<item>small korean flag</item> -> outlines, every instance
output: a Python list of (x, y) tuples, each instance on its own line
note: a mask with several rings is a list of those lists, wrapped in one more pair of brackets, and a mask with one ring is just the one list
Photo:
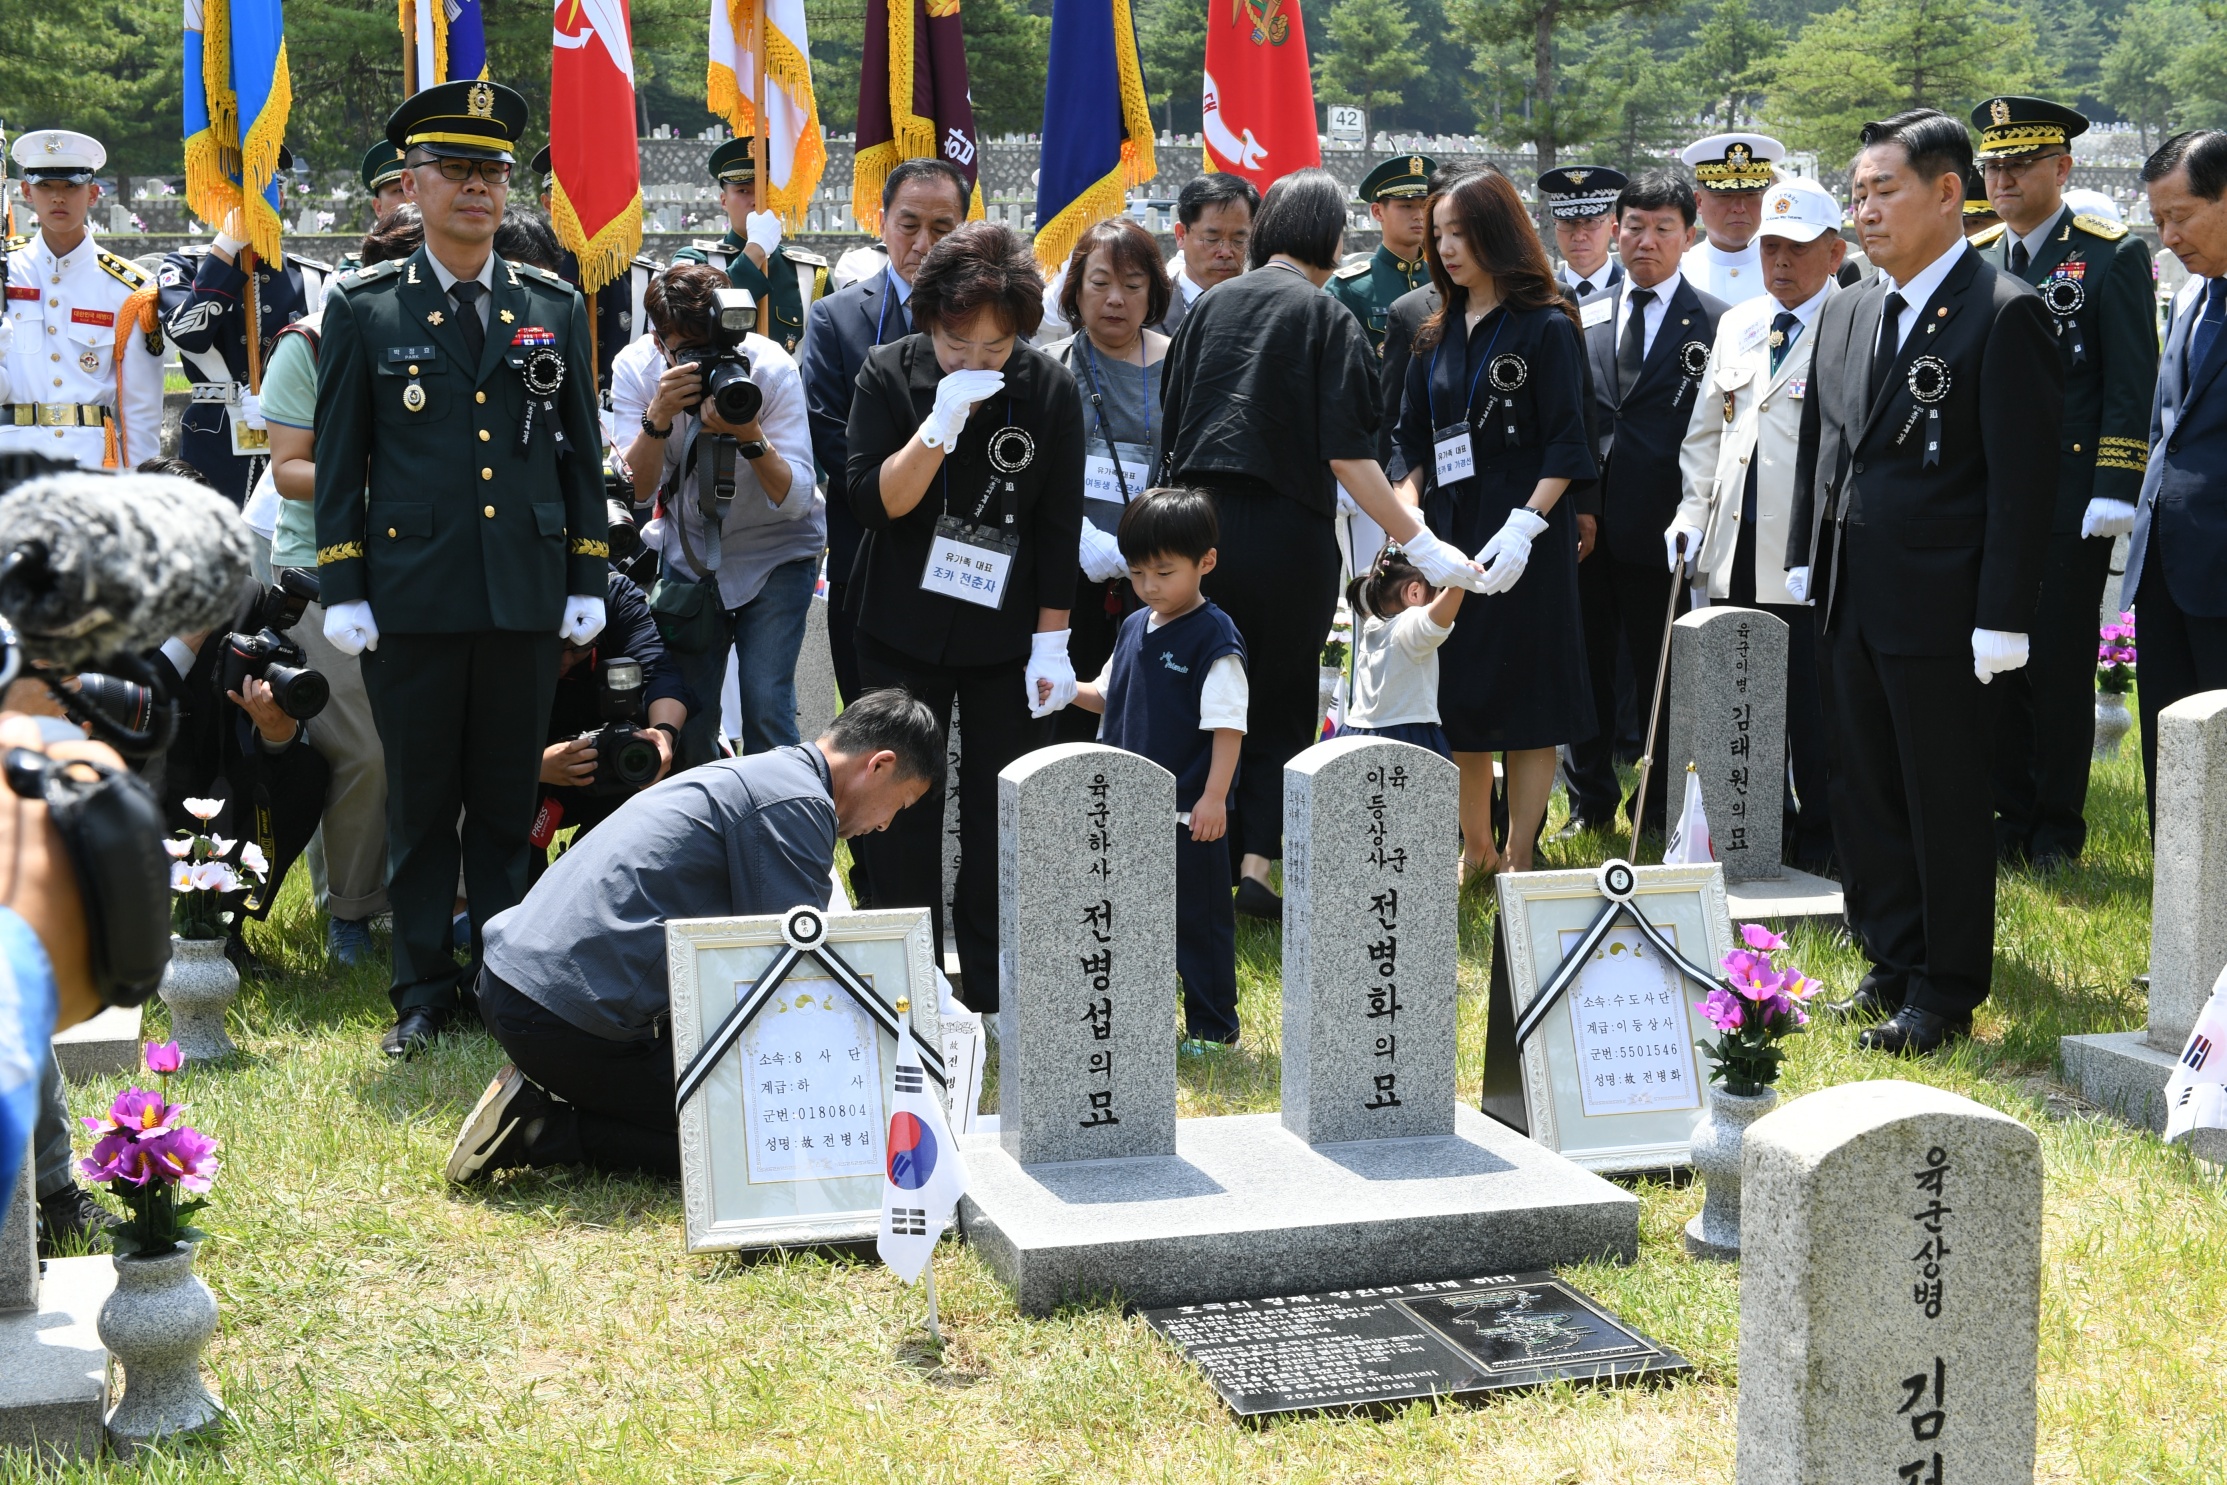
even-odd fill
[(2180, 1140), (2196, 1129), (2227, 1129), (2227, 970), (2223, 970), (2192, 1030), (2186, 1046), (2169, 1079), (2166, 1090), (2167, 1121), (2165, 1135), (2168, 1142)]
[(1670, 834), (1662, 859), (1663, 864), (1706, 864), (1715, 859), (1701, 788), (1696, 771), (1690, 763), (1685, 776), (1685, 793), (1681, 816)]
[(942, 1097), (928, 1086), (909, 1025), (898, 1038), (898, 1058), (894, 1072), (894, 1102), (886, 1145), (885, 1183), (877, 1250), (883, 1261), (907, 1283), (917, 1281), (967, 1184), (966, 1170), (945, 1117)]

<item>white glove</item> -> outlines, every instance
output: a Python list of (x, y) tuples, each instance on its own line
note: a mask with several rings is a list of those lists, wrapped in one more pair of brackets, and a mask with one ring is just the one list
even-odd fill
[(602, 631), (606, 623), (605, 600), (602, 596), (580, 595), (569, 595), (558, 631), (559, 639), (580, 645), (586, 645)]
[(323, 631), (327, 641), (343, 654), (354, 657), (366, 650), (377, 650), (380, 635), (368, 601), (357, 600), (328, 605), (324, 616)]
[[(1705, 535), (1703, 530), (1683, 522), (1674, 522), (1664, 533), (1666, 560), (1669, 571), (1675, 575), (1697, 561)], [(1679, 549), (1683, 541), (1683, 556)]]
[(1338, 514), (1350, 517), (1366, 514), (1351, 494), (1340, 482), (1335, 485), (1336, 495), (1336, 507)]
[(259, 397), (251, 392), (242, 392), (239, 403), (239, 415), (243, 426), (253, 430), (263, 430), (268, 426), (261, 410)]
[(2080, 534), (2082, 538), (2112, 538), (2132, 531), (2136, 516), (2136, 507), (2128, 502), (2096, 496), (2090, 500), (2083, 514)]
[(1532, 542), (1548, 525), (1547, 520), (1526, 506), (1518, 506), (1510, 511), (1505, 524), (1476, 555), (1476, 560), (1485, 567), (1482, 591), (1488, 594), (1504, 592), (1513, 587), (1526, 569)]
[(241, 253), (248, 245), (247, 240), (229, 235), (227, 231), (220, 230), (214, 241), (215, 248), (236, 264)]
[(1439, 539), (1425, 527), (1412, 537), (1399, 542), (1404, 554), (1434, 587), (1459, 586), (1471, 592), (1484, 592), (1484, 577), (1475, 564), (1465, 559), (1459, 551)]
[(932, 448), (939, 447), (948, 452), (953, 449), (975, 405), (994, 395), (1004, 387), (1002, 371), (965, 370), (947, 374), (938, 384), (933, 410), (921, 425), (918, 433), (921, 443)]
[[(1077, 696), (1078, 682), (1067, 651), (1070, 630), (1037, 632), (1032, 638), (1031, 654), (1024, 670), (1026, 698), (1032, 717), (1042, 718), (1068, 705)], [(1051, 689), (1048, 700), (1038, 705), (1039, 681), (1050, 681)]]
[(1990, 683), (1993, 675), (2024, 667), (2029, 659), (2028, 635), (1975, 628), (1971, 637), (1975, 674), (1982, 684)]
[(1787, 570), (1785, 577), (1785, 584), (1790, 597), (1797, 603), (1809, 602), (1809, 585), (1811, 574), (1811, 568), (1807, 566)]
[(1087, 581), (1104, 582), (1127, 576), (1128, 561), (1122, 554), (1116, 540), (1086, 518), (1082, 523), (1079, 553), (1079, 561)]
[(769, 257), (778, 249), (783, 237), (780, 215), (772, 211), (753, 211), (746, 216), (745, 233), (748, 245), (757, 247)]

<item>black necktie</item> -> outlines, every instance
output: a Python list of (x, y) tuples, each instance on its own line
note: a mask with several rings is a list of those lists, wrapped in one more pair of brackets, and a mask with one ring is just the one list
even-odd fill
[(2030, 262), (2030, 255), (2024, 240), (2014, 242), (2010, 257), (2012, 271), (2022, 277), (2027, 273)]
[(1594, 286), (1587, 279), (1579, 279), (1575, 286), (1578, 297), (1582, 299), (1594, 291)]
[(1627, 394), (1639, 375), (1645, 358), (1645, 311), (1657, 296), (1651, 289), (1633, 289), (1629, 295), (1629, 314), (1617, 355), (1617, 374), (1619, 398)]
[(1876, 404), (1890, 377), (1900, 349), (1899, 317), (1906, 301), (1899, 292), (1889, 292), (1884, 300), (1878, 343), (1871, 369), (1869, 385), (1870, 402)]
[(457, 324), (465, 342), (469, 364), (468, 370), (475, 374), (484, 346), (486, 332), (477, 308), (478, 301), (487, 293), (486, 287), (477, 281), (458, 280), (450, 289), (450, 296), (457, 306)]
[(1785, 356), (1801, 333), (1802, 326), (1798, 317), (1792, 311), (1780, 311), (1773, 320), (1770, 341), (1770, 369), (1775, 376)]
[(2227, 323), (2227, 292), (2227, 278), (2215, 278), (2208, 281), (2205, 293), (2204, 306), (2189, 338), (2187, 357), (2187, 381), (2191, 386), (2201, 371), (2219, 336), (2223, 323)]

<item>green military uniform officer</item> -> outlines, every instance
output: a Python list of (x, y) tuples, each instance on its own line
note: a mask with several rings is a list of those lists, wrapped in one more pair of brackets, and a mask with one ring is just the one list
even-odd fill
[[(720, 240), (699, 240), (673, 253), (673, 263), (708, 263), (725, 271), (735, 286), (749, 291), (760, 304), (759, 331), (794, 356), (802, 339), (806, 312), (812, 302), (828, 293), (830, 272), (826, 258), (781, 241), (779, 218), (771, 212), (756, 212), (755, 170), (749, 137), (738, 137), (721, 144), (710, 156), (709, 169), (720, 190), (720, 201), (730, 220), (730, 229)], [(755, 245), (764, 259), (763, 268), (749, 253)]]
[(404, 1057), (431, 1038), (460, 1008), (460, 968), (451, 955), (451, 912), (461, 852), (476, 951), (485, 922), (523, 897), (544, 730), (554, 695), (561, 638), (584, 642), (602, 627), (608, 556), (598, 420), (584, 300), (558, 276), (492, 253), (526, 105), (515, 91), (483, 81), (459, 81), (418, 92), (388, 120), (389, 141), (406, 151), (426, 241), (411, 257), (355, 271), (336, 282), (325, 303), (318, 372), (315, 510), (326, 636), (345, 653), (362, 652), (364, 675), (387, 764), (395, 1022), (382, 1047)]
[(2063, 199), (2073, 166), (2069, 143), (2089, 126), (2084, 115), (2038, 97), (2001, 96), (1980, 103), (1970, 117), (1980, 134), (1979, 166), (2000, 223), (1968, 238), (1984, 260), (2034, 286), (2054, 319), (2065, 379), (2059, 470), (2047, 557), (2026, 667), (1997, 676), (1988, 699), (1996, 709), (1994, 745), (1998, 852), (2006, 859), (2048, 865), (2078, 859), (2085, 841), (2084, 809), (2093, 739), (2092, 693), (2098, 614), (2115, 536), (2131, 529), (2148, 458), (2149, 423), (2159, 354), (2152, 301), (2153, 271), (2147, 246), (2117, 221), (2076, 213)]
[[(367, 231), (408, 199), (403, 151), (384, 139), (366, 150), (359, 168), (359, 177), (371, 200)], [(348, 253), (337, 260), (336, 271), (345, 272), (361, 267), (360, 253)]]
[(1330, 292), (1357, 314), (1377, 355), (1382, 356), (1392, 301), (1431, 282), (1423, 248), (1428, 229), (1425, 207), (1430, 177), (1438, 167), (1431, 157), (1410, 153), (1382, 161), (1363, 178), (1358, 192), (1384, 231), (1380, 245), (1367, 261), (1337, 269), (1328, 286)]

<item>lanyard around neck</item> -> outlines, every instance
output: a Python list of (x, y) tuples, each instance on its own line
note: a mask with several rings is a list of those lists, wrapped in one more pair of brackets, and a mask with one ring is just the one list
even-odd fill
[[(949, 465), (957, 450), (954, 445), (947, 453), (939, 470), (942, 486), (943, 505), (942, 514), (948, 516), (950, 512), (949, 477)], [(982, 496), (969, 520), (976, 523), (980, 521), (998, 484), (998, 478), (994, 471)], [(1009, 390), (1006, 396), (1006, 409), (1005, 426), (1010, 427), (1013, 421), (1013, 399)]]
[[(1507, 316), (1503, 313), (1483, 356), (1472, 376), (1467, 396), (1461, 410), (1465, 416), (1469, 406), (1474, 400), (1475, 387), (1484, 370), (1490, 365), (1492, 353), (1500, 334), (1507, 322)], [(1443, 334), (1433, 350), (1426, 390), (1427, 399), (1434, 396), (1436, 366), (1446, 338)], [(1433, 422), (1437, 420), (1433, 406)], [(1467, 332), (1465, 327), (1465, 348)]]

